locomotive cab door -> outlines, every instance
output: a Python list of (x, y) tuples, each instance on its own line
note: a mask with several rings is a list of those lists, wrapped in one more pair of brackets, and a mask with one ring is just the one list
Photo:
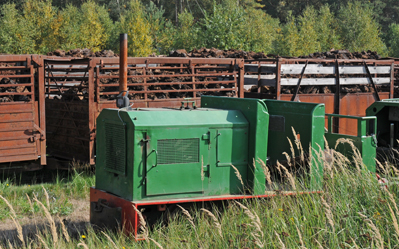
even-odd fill
[(184, 193), (192, 193), (194, 194), (203, 193), (207, 190), (208, 186), (209, 137), (209, 132), (207, 128), (171, 128), (167, 129), (154, 129), (148, 132), (150, 139), (149, 145), (147, 150), (146, 171), (146, 195), (170, 195)]
[[(216, 192), (214, 193), (229, 194), (241, 194), (244, 192), (244, 188), (247, 183), (248, 171), (249, 164), (248, 159), (248, 126), (243, 127), (211, 129), (211, 137), (215, 139), (210, 144), (216, 149), (213, 149), (215, 158), (215, 164), (216, 168), (212, 172), (212, 177), (210, 189)], [(241, 181), (237, 176), (238, 173), (241, 177)]]

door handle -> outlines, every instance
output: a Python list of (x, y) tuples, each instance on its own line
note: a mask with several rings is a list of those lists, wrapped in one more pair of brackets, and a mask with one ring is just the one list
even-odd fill
[(155, 160), (155, 164), (152, 165), (152, 167), (156, 167), (157, 166), (157, 162), (158, 154), (156, 150), (154, 148), (151, 153), (154, 152), (155, 152), (156, 157)]

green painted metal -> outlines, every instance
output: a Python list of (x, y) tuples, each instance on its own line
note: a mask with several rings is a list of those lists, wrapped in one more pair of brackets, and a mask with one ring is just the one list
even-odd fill
[[(385, 99), (387, 100), (379, 101), (375, 102), (366, 109), (366, 116), (377, 116), (377, 130), (375, 134), (377, 135), (378, 147), (382, 148), (399, 147), (398, 141), (399, 137), (399, 99)], [(391, 126), (392, 124), (394, 129), (392, 138), (393, 146), (391, 146)]]
[(300, 102), (282, 101), (266, 99), (262, 100), (266, 105), (270, 114), (269, 126), (268, 149), (269, 158), (268, 164), (274, 166), (278, 162), (286, 161), (286, 157), (281, 153), (286, 152), (292, 157), (290, 139), (296, 158), (300, 156), (301, 152), (295, 144), (295, 136), (299, 139), (304, 153), (312, 158), (309, 166), (310, 170), (310, 188), (314, 189), (320, 189), (322, 180), (323, 170), (323, 161), (318, 158), (319, 151), (324, 148), (324, 128), (325, 108), (324, 104), (304, 103)]
[[(287, 136), (293, 141), (292, 126), (299, 135), (306, 154), (310, 145), (312, 157), (311, 165), (312, 189), (320, 189), (323, 165), (316, 157), (318, 149), (324, 147), (324, 104), (317, 104), (280, 101), (203, 96), (201, 99), (202, 107), (194, 110), (156, 109), (147, 108), (143, 109), (104, 109), (97, 119), (97, 144), (96, 189), (100, 189), (132, 201), (213, 196), (246, 193), (257, 195), (264, 195), (266, 189), (265, 178), (260, 160), (271, 164), (284, 159), (282, 151), (291, 151)], [(238, 170), (243, 180), (243, 185), (236, 175), (234, 167)]]
[[(358, 150), (362, 158), (363, 163), (367, 168), (371, 172), (376, 172), (376, 147), (377, 147), (375, 135), (377, 131), (377, 117), (373, 116), (362, 117), (352, 116), (333, 114), (326, 114), (328, 121), (328, 130), (325, 136), (328, 143), (329, 147), (334, 148), (339, 152), (347, 156), (349, 160), (354, 157), (354, 152), (350, 144), (346, 143), (340, 143), (336, 147), (337, 139), (348, 139), (352, 140), (353, 144)], [(332, 124), (332, 118), (344, 118), (353, 119), (357, 120), (357, 136), (348, 135), (333, 133)]]
[[(258, 159), (262, 160), (263, 162), (267, 162), (268, 140), (269, 114), (265, 103), (257, 99), (244, 99), (209, 96), (201, 96), (201, 103), (202, 107), (207, 108), (228, 109), (241, 111), (249, 123), (248, 148), (247, 161), (249, 162), (248, 166), (250, 170), (247, 171), (247, 175), (242, 179), (247, 179), (248, 185), (248, 189), (255, 195), (261, 195), (265, 193), (265, 176), (261, 165)], [(243, 146), (239, 146), (238, 152), (242, 153)]]
[[(243, 186), (235, 175), (234, 169), (229, 165), (233, 164), (239, 171), (243, 178), (247, 180), (248, 170), (248, 140), (249, 124), (244, 115), (238, 110), (197, 109), (193, 110), (153, 109), (128, 110), (103, 109), (97, 120), (97, 153), (96, 176), (96, 188), (109, 192), (131, 201), (209, 196), (214, 195), (238, 194), (243, 192)], [(126, 156), (125, 174), (120, 170), (123, 160), (119, 160), (116, 167), (119, 171), (110, 170), (105, 163), (111, 159), (106, 156), (110, 154), (116, 158)], [(126, 129), (113, 129), (113, 136), (106, 135), (111, 131), (107, 126), (117, 123)], [(118, 138), (123, 131), (126, 135), (126, 142), (118, 144), (118, 140), (112, 141), (112, 137)], [(121, 149), (125, 145), (125, 150)]]

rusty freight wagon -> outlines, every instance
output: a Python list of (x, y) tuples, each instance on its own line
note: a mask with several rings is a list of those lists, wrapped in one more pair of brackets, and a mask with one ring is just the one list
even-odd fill
[[(47, 123), (47, 144), (50, 155), (69, 160), (73, 159), (88, 162), (93, 165), (95, 161), (95, 141), (96, 119), (101, 110), (105, 108), (115, 107), (115, 99), (119, 92), (119, 58), (109, 58), (101, 57), (85, 59), (75, 59), (48, 57), (44, 59), (44, 68)], [(128, 95), (130, 103), (137, 107), (180, 107), (183, 101), (184, 108), (200, 105), (200, 99), (202, 95), (211, 95), (235, 97), (244, 97), (243, 84), (244, 70), (244, 61), (240, 59), (173, 58), (158, 57), (140, 58), (129, 58), (127, 59), (128, 67)]]
[[(15, 168), (22, 167), (26, 170), (30, 170), (37, 169), (37, 166), (46, 164), (46, 144), (45, 121), (44, 91), (43, 86), (39, 86), (34, 83), (43, 79), (43, 74), (41, 61), (41, 57), (37, 55), (0, 55), (0, 169), (11, 167)], [(26, 162), (35, 160), (35, 164), (20, 164), (16, 165), (15, 162)]]
[[(245, 97), (256, 98), (261, 98), (318, 103), (324, 103), (326, 107), (326, 113), (331, 114), (337, 114), (357, 116), (365, 116), (365, 112), (368, 106), (377, 101), (394, 97), (394, 81), (395, 77), (394, 72), (395, 65), (394, 60), (324, 59), (293, 59), (279, 58), (277, 59), (268, 59), (245, 62)], [(336, 132), (352, 135), (357, 134), (357, 130), (356, 121), (343, 118), (339, 120), (334, 120), (334, 128)]]

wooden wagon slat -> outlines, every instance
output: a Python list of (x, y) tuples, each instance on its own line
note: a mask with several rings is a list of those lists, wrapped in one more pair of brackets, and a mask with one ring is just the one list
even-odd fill
[[(306, 78), (302, 80), (301, 86), (313, 85), (322, 86), (332, 85), (336, 85), (336, 78)], [(371, 84), (370, 79), (365, 77), (361, 77), (357, 78), (340, 78), (341, 85), (348, 85), (367, 84)], [(288, 79), (283, 77), (281, 80), (281, 86), (294, 86), (298, 84), (299, 78), (294, 78)], [(276, 79), (264, 78), (262, 77), (260, 80), (260, 84), (263, 86), (276, 86)], [(373, 78), (374, 82), (378, 85), (383, 84), (387, 84), (391, 83), (391, 79), (388, 77), (381, 77), (379, 78)], [(249, 77), (245, 76), (244, 85), (258, 85), (258, 79), (254, 77)]]
[[(335, 69), (336, 69), (334, 65), (329, 66), (325, 66), (321, 64), (309, 64), (306, 69), (304, 73), (305, 75), (312, 74), (335, 74)], [(305, 65), (303, 64), (281, 64), (281, 75), (290, 74), (301, 74), (302, 71)], [(345, 66), (339, 66), (339, 71), (340, 75), (347, 74), (368, 74), (364, 66), (353, 66), (349, 65)], [(390, 74), (391, 70), (391, 66), (369, 66), (370, 74)], [(260, 64), (260, 73), (275, 73), (276, 69), (276, 64)], [(251, 72), (258, 73), (258, 64), (246, 64), (245, 66), (246, 72)]]
[[(129, 91), (129, 93), (139, 94), (143, 93), (172, 93), (191, 92), (210, 92), (229, 91), (235, 91), (238, 89), (234, 88), (213, 88), (209, 89), (186, 89), (166, 90), (152, 90), (142, 91), (144, 90), (138, 91)], [(100, 95), (112, 95), (119, 94), (119, 92), (101, 92)]]
[[(188, 82), (162, 82), (142, 83), (128, 83), (128, 86), (143, 86), (145, 85), (150, 86), (169, 85), (190, 85), (197, 84), (195, 85), (203, 84), (207, 84), (205, 85), (212, 84), (222, 84), (220, 83), (226, 84), (231, 83), (235, 83), (235, 81), (234, 80), (230, 80), (226, 79), (228, 80), (223, 80), (223, 82), (219, 81), (208, 81)], [(114, 83), (110, 84), (98, 84), (99, 87), (115, 87), (119, 86), (119, 83)]]

